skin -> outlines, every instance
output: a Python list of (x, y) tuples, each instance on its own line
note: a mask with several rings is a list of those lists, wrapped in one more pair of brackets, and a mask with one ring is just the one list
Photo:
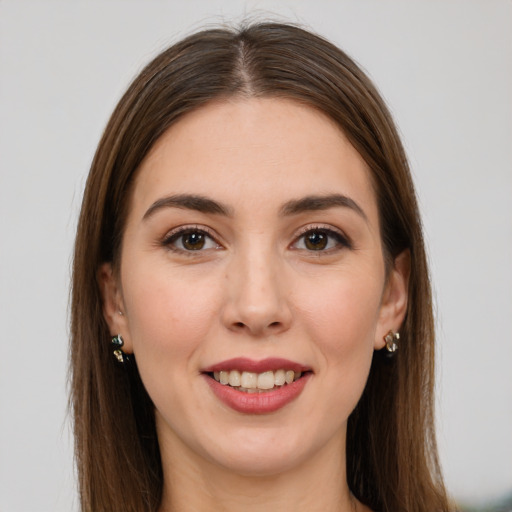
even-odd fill
[[(407, 306), (408, 254), (401, 254), (386, 273), (380, 236), (377, 204), (366, 164), (339, 129), (326, 115), (290, 100), (266, 98), (213, 102), (182, 118), (162, 136), (140, 167), (134, 187), (122, 245), (120, 268), (114, 271), (108, 263), (100, 269), (105, 315), (113, 335), (121, 333), (125, 341), (124, 351), (135, 354), (141, 377), (153, 401), (164, 470), (164, 491), (161, 511), (277, 510), (340, 511), (367, 510), (351, 496), (346, 483), (345, 448), (347, 419), (359, 399), (367, 379), (373, 351), (383, 348), (386, 332), (400, 328)], [(276, 412), (260, 415), (243, 414), (226, 407), (211, 391), (200, 369), (233, 357), (265, 358), (281, 357), (308, 365), (314, 371), (299, 397)], [(222, 204), (230, 215), (170, 206), (150, 209), (159, 199), (178, 194), (197, 194)], [(320, 210), (304, 210), (283, 214), (283, 204), (310, 196), (321, 196), (341, 194), (358, 206), (333, 205)], [(187, 250), (176, 231), (183, 227), (208, 233), (202, 250)], [(304, 231), (328, 237), (326, 248), (313, 250), (305, 244)]]

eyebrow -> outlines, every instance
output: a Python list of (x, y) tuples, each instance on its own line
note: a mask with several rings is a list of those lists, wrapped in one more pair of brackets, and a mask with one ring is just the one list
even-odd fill
[(232, 210), (228, 207), (216, 201), (200, 195), (188, 194), (180, 194), (166, 197), (159, 199), (152, 204), (145, 213), (142, 220), (146, 220), (160, 210), (166, 208), (176, 208), (194, 210), (202, 213), (223, 215), (224, 216), (232, 216)]
[(282, 206), (281, 213), (284, 216), (288, 216), (310, 211), (317, 211), (326, 210), (335, 207), (342, 207), (351, 209), (368, 222), (368, 219), (364, 211), (353, 199), (341, 194), (333, 194), (329, 195), (321, 195), (307, 196), (303, 198), (289, 201)]
[[(225, 216), (232, 216), (233, 213), (231, 208), (216, 201), (200, 195), (188, 194), (178, 194), (159, 199), (150, 206), (143, 216), (143, 220), (146, 220), (160, 210), (166, 208), (176, 208), (193, 210), (208, 214), (213, 214)], [(335, 207), (341, 207), (348, 208), (354, 211), (366, 221), (368, 221), (366, 214), (360, 206), (352, 199), (342, 194), (333, 194), (329, 195), (316, 195), (308, 196), (295, 200), (291, 200), (287, 202), (281, 207), (280, 212), (281, 216), (290, 216), (305, 212), (326, 210)]]

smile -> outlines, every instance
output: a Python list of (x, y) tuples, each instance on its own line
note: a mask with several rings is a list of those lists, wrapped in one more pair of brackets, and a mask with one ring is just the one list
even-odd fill
[(259, 393), (277, 389), (285, 385), (292, 383), (301, 377), (302, 372), (296, 372), (293, 370), (277, 369), (279, 370), (259, 373), (235, 370), (227, 371), (220, 371), (213, 372), (213, 378), (218, 382), (223, 385), (229, 386), (239, 391), (250, 393)]
[(203, 369), (202, 373), (214, 395), (222, 402), (230, 408), (238, 412), (246, 414), (268, 414), (279, 410), (299, 397), (313, 373), (311, 368), (295, 362), (278, 358), (271, 358), (259, 361), (243, 358), (235, 358)]

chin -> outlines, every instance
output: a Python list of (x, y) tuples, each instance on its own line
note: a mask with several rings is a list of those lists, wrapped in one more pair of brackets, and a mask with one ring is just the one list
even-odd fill
[(306, 454), (302, 456), (296, 452), (290, 454), (281, 452), (272, 454), (270, 450), (260, 451), (256, 454), (251, 451), (242, 450), (235, 455), (223, 457), (216, 461), (218, 465), (220, 465), (226, 470), (241, 476), (248, 477), (257, 477), (261, 478), (274, 476), (285, 473), (296, 467), (300, 466), (302, 462), (308, 458)]
[(243, 432), (231, 433), (225, 437), (227, 444), (222, 445), (217, 444), (214, 450), (210, 451), (209, 456), (211, 461), (229, 471), (242, 476), (253, 477), (260, 477), (273, 476), (284, 473), (299, 467), (306, 461), (311, 460), (313, 456), (320, 448), (315, 441), (289, 429), (273, 429), (268, 427), (255, 430), (251, 429)]

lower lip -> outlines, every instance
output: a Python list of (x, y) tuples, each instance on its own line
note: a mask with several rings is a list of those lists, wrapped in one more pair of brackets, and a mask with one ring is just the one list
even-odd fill
[(271, 391), (258, 393), (250, 393), (239, 391), (230, 386), (221, 384), (212, 378), (205, 374), (206, 380), (215, 395), (225, 404), (236, 411), (247, 414), (265, 414), (274, 412), (280, 409), (298, 397), (304, 388), (311, 374), (307, 373), (291, 384), (286, 384), (279, 388)]

